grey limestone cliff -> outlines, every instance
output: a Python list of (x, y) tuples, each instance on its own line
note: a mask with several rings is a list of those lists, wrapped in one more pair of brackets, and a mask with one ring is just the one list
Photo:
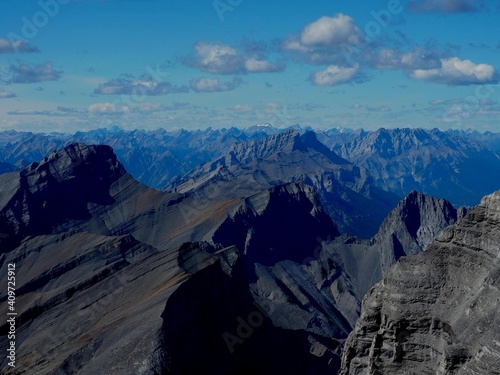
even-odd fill
[(486, 197), (459, 222), (443, 231), (423, 254), (402, 258), (364, 298), (361, 316), (346, 343), (341, 374), (500, 374), (500, 343), (498, 334), (500, 327), (498, 310), (500, 306), (500, 191)]

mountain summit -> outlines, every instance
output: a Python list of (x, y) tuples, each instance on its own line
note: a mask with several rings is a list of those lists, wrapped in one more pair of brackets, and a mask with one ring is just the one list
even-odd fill
[(33, 163), (21, 171), (0, 176), (0, 185), (4, 186), (0, 202), (0, 216), (9, 221), (10, 227), (7, 231), (12, 231), (16, 234), (36, 234), (49, 233), (59, 225), (71, 220), (85, 220), (90, 218), (88, 204), (108, 205), (114, 202), (113, 198), (109, 195), (110, 186), (127, 173), (109, 146), (88, 146), (84, 144), (78, 143), (69, 146), (59, 151), (55, 151), (38, 163)]

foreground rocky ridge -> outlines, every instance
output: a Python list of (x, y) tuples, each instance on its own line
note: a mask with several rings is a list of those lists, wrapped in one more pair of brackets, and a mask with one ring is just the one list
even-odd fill
[(483, 198), (479, 206), (473, 209), (458, 223), (444, 230), (423, 254), (403, 258), (387, 274), (382, 282), (369, 291), (363, 302), (362, 314), (348, 340), (344, 350), (341, 374), (396, 374), (407, 373), (430, 374), (497, 374), (500, 367), (500, 343), (497, 338), (500, 327), (498, 311), (500, 300), (499, 284), (500, 256), (500, 191)]

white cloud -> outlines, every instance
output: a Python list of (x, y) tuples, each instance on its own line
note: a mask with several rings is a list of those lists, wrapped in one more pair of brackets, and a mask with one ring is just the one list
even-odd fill
[(98, 87), (94, 90), (94, 94), (105, 95), (120, 95), (155, 96), (166, 95), (176, 93), (184, 93), (188, 91), (187, 87), (183, 86), (178, 86), (166, 81), (157, 81), (147, 74), (136, 80), (134, 80), (124, 77), (117, 78), (98, 85)]
[(342, 14), (338, 14), (332, 17), (324, 16), (305, 26), (302, 30), (299, 35), (289, 35), (286, 40), (282, 42), (281, 46), (282, 50), (287, 51), (300, 58), (304, 59), (311, 64), (325, 64), (344, 65), (350, 63), (350, 59), (358, 57), (358, 49), (365, 45), (365, 41), (362, 32), (355, 23), (354, 19), (349, 16)]
[(58, 80), (62, 75), (62, 71), (58, 71), (53, 68), (53, 64), (50, 62), (48, 62), (43, 64), (32, 66), (25, 64), (11, 65), (9, 69), (10, 70), (11, 78), (8, 79), (7, 83), (21, 83), (23, 84)]
[(409, 76), (414, 79), (429, 82), (453, 85), (489, 84), (490, 83), (498, 83), (498, 74), (493, 66), (486, 64), (476, 64), (469, 60), (461, 60), (455, 56), (451, 58), (441, 59), (441, 67), (433, 69), (418, 69), (409, 73)]
[(214, 78), (210, 78), (202, 77), (204, 78), (193, 79), (190, 85), (193, 91), (200, 93), (218, 92), (229, 91), (233, 90), (242, 84), (242, 80), (239, 78), (234, 78), (232, 81), (223, 83), (218, 79)]
[(362, 33), (355, 23), (353, 18), (349, 16), (340, 13), (333, 17), (324, 16), (308, 25), (302, 30), (300, 37), (300, 43), (305, 46), (328, 46), (346, 44), (357, 44), (360, 42)]
[(28, 53), (39, 52), (39, 50), (35, 47), (30, 46), (29, 43), (27, 43), (21, 40), (17, 40), (11, 41), (7, 39), (3, 38), (0, 38), (0, 53), (9, 53), (24, 52)]
[(344, 67), (333, 65), (328, 66), (325, 70), (316, 72), (312, 74), (311, 79), (314, 85), (323, 86), (332, 86), (340, 84), (349, 82), (355, 79), (357, 74), (359, 70), (359, 65), (357, 64), (351, 67)]
[(28, 109), (28, 110), (24, 109), (11, 111), (7, 112), (8, 115), (12, 115), (17, 116), (17, 115), (28, 116), (45, 116), (56, 117), (75, 116), (84, 114), (88, 113), (86, 109), (80, 108), (66, 107), (58, 106), (56, 110), (49, 109), (43, 110), (32, 110)]
[(5, 99), (12, 98), (16, 97), (16, 94), (12, 92), (4, 90), (0, 90), (0, 99)]
[(96, 104), (91, 104), (88, 108), (88, 112), (92, 114), (104, 115), (109, 114), (125, 114), (130, 112), (130, 108), (127, 106), (122, 105), (118, 105), (111, 103), (94, 103)]
[(198, 42), (195, 46), (195, 56), (186, 60), (186, 63), (203, 71), (214, 74), (232, 74), (253, 73), (274, 72), (282, 70), (284, 68), (266, 60), (261, 53), (243, 52), (222, 43), (214, 43)]
[(241, 73), (241, 62), (236, 50), (225, 44), (211, 44), (200, 42), (195, 45), (195, 49), (197, 53), (199, 68), (208, 72), (216, 74), (224, 74)]
[(254, 58), (250, 58), (245, 61), (245, 68), (247, 72), (274, 72), (280, 70), (280, 67), (265, 60), (259, 60)]
[(381, 105), (383, 106), (373, 107), (367, 107), (366, 110), (370, 112), (391, 112), (392, 110), (389, 106), (385, 105)]
[(366, 54), (366, 59), (371, 66), (376, 69), (401, 69), (405, 70), (426, 69), (437, 68), (441, 66), (441, 61), (436, 51), (423, 49), (419, 47), (415, 47), (409, 51), (402, 51), (398, 49), (388, 48), (380, 48), (382, 49), (372, 51)]
[(142, 112), (154, 112), (161, 111), (163, 108), (161, 104), (159, 103), (142, 102), (138, 103), (136, 107), (137, 111)]
[(311, 51), (310, 50), (310, 49), (302, 44), (301, 43), (296, 37), (292, 36), (291, 36), (283, 42), (282, 47), (283, 49), (291, 52), (295, 52), (305, 54)]

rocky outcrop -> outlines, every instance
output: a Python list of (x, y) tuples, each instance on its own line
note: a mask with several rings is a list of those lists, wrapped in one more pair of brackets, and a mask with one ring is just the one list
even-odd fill
[(449, 202), (433, 197), (427, 196), (417, 192), (412, 192), (395, 207), (384, 221), (378, 233), (370, 240), (359, 239), (348, 235), (344, 235), (322, 243), (322, 249), (318, 257), (322, 260), (323, 268), (328, 269), (328, 261), (342, 271), (337, 275), (332, 282), (330, 290), (325, 292), (334, 298), (336, 307), (348, 320), (353, 328), (360, 314), (362, 298), (374, 284), (380, 281), (385, 273), (394, 265), (399, 258), (409, 255), (418, 254), (426, 250), (432, 239), (448, 226), (455, 223), (461, 217), (463, 209), (455, 210)]
[(500, 250), (500, 191), (486, 197), (459, 222), (443, 231), (424, 253), (417, 256), (403, 257), (365, 297), (361, 316), (349, 337), (344, 350), (341, 374), (360, 374), (364, 373), (379, 374), (496, 374), (500, 366), (500, 344), (498, 340), (500, 294), (499, 290)]

